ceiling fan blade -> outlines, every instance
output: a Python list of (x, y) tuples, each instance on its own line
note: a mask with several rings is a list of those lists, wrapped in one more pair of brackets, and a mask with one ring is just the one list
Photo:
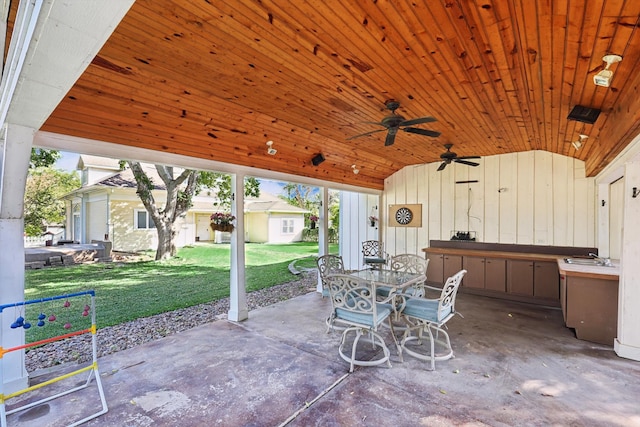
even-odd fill
[(455, 162), (463, 164), (470, 166), (479, 166), (479, 163), (467, 161), (465, 160), (461, 160), (459, 157), (458, 159), (454, 159)]
[(423, 117), (406, 120), (400, 123), (399, 125), (402, 126), (410, 126), (418, 124), (430, 123), (438, 120), (433, 117), (429, 116), (425, 116), (427, 117)]
[(441, 133), (437, 131), (430, 130), (417, 128), (410, 127), (402, 128), (402, 130), (406, 132), (418, 134), (431, 137), (437, 137), (441, 135)]
[(437, 171), (441, 171), (446, 168), (447, 162), (442, 162), (440, 166), (438, 167)]
[(480, 156), (459, 156), (461, 157), (457, 157), (457, 159), (479, 159), (482, 157)]
[(385, 141), (385, 146), (390, 146), (394, 144), (396, 135), (397, 134), (397, 130), (396, 128), (392, 128), (390, 129)]
[(353, 136), (347, 138), (346, 140), (350, 140), (361, 137), (370, 135), (376, 133), (381, 132), (387, 130), (385, 129), (381, 129), (377, 130), (371, 131)]

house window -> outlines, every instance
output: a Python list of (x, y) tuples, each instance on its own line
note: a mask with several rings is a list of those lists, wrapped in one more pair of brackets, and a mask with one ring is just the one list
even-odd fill
[(282, 234), (293, 234), (294, 232), (294, 220), (292, 219), (283, 219), (282, 222)]
[(147, 210), (141, 211), (143, 210), (135, 210), (135, 229), (151, 229), (156, 228), (152, 218), (148, 214)]

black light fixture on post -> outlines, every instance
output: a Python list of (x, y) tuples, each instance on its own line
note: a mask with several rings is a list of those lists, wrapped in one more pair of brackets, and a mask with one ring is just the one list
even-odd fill
[(316, 166), (320, 165), (321, 163), (325, 161), (325, 158), (322, 153), (318, 153), (311, 160), (313, 165)]

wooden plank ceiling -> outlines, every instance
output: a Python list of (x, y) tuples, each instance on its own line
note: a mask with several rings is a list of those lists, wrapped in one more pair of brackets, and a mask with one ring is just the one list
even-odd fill
[[(385, 178), (406, 165), (437, 162), (446, 142), (461, 156), (483, 156), (532, 150), (544, 150), (585, 160), (588, 175), (594, 176), (640, 132), (640, 35), (638, 29), (640, 1), (630, 0), (438, 0), (351, 1), (337, 0), (226, 0), (138, 0), (92, 63), (44, 125), (43, 130), (381, 189)], [(375, 124), (390, 113), (384, 103), (391, 98), (401, 103), (397, 112), (407, 119), (432, 115), (438, 121), (414, 126), (442, 132), (437, 138), (399, 131), (394, 146), (384, 147), (386, 130)], [(622, 55), (623, 61), (610, 67), (615, 73), (610, 89), (593, 85), (593, 76), (604, 68), (604, 54)], [(566, 119), (575, 104), (603, 110), (593, 126)], [(580, 150), (571, 146), (581, 133), (589, 136)], [(327, 160), (316, 167), (310, 159), (321, 152)], [(347, 137), (379, 129), (384, 131), (351, 140)], [(272, 139), (277, 155), (268, 156), (266, 142)], [(352, 174), (354, 163), (361, 173)]]

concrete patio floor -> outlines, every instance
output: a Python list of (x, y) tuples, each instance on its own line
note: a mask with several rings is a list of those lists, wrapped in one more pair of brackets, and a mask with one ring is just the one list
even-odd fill
[[(341, 332), (325, 333), (324, 319), (330, 310), (330, 302), (315, 292), (250, 312), (250, 319), (239, 324), (223, 320), (205, 324), (185, 332), (101, 358), (98, 363), (110, 411), (86, 424), (92, 426), (445, 426), (549, 426), (640, 426), (640, 363), (617, 357), (612, 348), (579, 340), (562, 323), (562, 313), (556, 309), (463, 294), (458, 295), (458, 310), (465, 316), (452, 319), (448, 325), (456, 358), (436, 363), (436, 371), (429, 371), (426, 363), (406, 355), (401, 364), (394, 346), (390, 346), (393, 366), (359, 367), (352, 373), (337, 352)], [(67, 424), (101, 408), (94, 386), (9, 417), (9, 426), (54, 426)], [(33, 394), (50, 393), (46, 386)]]

